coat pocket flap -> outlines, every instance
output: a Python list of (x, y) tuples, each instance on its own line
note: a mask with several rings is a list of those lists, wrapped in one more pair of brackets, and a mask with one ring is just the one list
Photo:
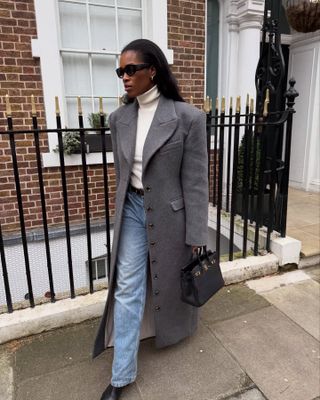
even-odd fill
[(170, 202), (171, 206), (174, 211), (177, 211), (184, 208), (184, 200), (181, 196), (181, 198), (179, 198)]

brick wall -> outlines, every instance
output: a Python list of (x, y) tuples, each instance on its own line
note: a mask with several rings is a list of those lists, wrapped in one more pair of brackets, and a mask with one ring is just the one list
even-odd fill
[[(37, 37), (35, 16), (33, 0), (1, 0), (0, 5), (0, 127), (2, 132), (6, 129), (7, 123), (5, 116), (5, 95), (9, 94), (14, 125), (14, 129), (30, 129), (32, 124), (31, 113), (31, 95), (34, 94), (37, 107), (38, 123), (41, 127), (45, 127), (45, 116), (39, 58), (32, 58), (31, 47), (31, 39)], [(19, 169), (25, 222), (27, 230), (38, 228), (42, 226), (42, 220), (37, 167), (33, 135), (19, 134), (16, 138), (16, 151)], [(3, 232), (13, 232), (19, 230), (19, 218), (10, 146), (8, 136), (0, 134), (0, 220)], [(43, 168), (43, 174), (46, 198), (48, 225), (60, 225), (64, 224), (63, 201), (61, 186), (61, 177), (59, 168)], [(84, 197), (81, 167), (67, 167), (66, 172), (68, 187), (68, 194), (70, 221), (75, 224), (84, 220)], [(104, 217), (104, 202), (103, 171), (101, 166), (88, 166), (88, 178), (91, 219), (100, 219)], [(111, 214), (113, 213), (114, 205), (115, 177), (112, 165), (108, 172)], [(47, 136), (42, 134), (40, 141), (41, 152), (48, 152)]]
[[(31, 39), (37, 37), (35, 16), (33, 0), (0, 0), (0, 131), (6, 130), (5, 105), (5, 95), (9, 93), (15, 129), (27, 129), (31, 127), (31, 94), (35, 96), (40, 127), (45, 127), (45, 117), (40, 66), (39, 59), (31, 57)], [(187, 101), (193, 96), (195, 105), (202, 106), (204, 94), (205, 4), (205, 0), (184, 1), (168, 0), (168, 46), (174, 50), (174, 64), (172, 68), (177, 79), (183, 95)], [(27, 230), (41, 228), (42, 222), (40, 196), (33, 135), (20, 134), (16, 141), (16, 152), (19, 165), (24, 212)], [(0, 222), (5, 233), (19, 230), (19, 219), (8, 135), (0, 135)], [(49, 225), (62, 225), (64, 221), (60, 170), (56, 168), (43, 168), (48, 220)], [(81, 167), (67, 167), (68, 197), (71, 223), (78, 223), (84, 220), (84, 199)], [(88, 167), (90, 210), (92, 219), (102, 219), (104, 211), (102, 165)], [(113, 214), (114, 206), (115, 177), (113, 166), (108, 169), (109, 180), (110, 208)], [(48, 151), (47, 136), (42, 134), (40, 146), (43, 153)]]
[(205, 61), (205, 0), (194, 0), (190, 1), (172, 0), (168, 0), (168, 47), (174, 50), (174, 64), (172, 69), (178, 81), (183, 97), (189, 102), (190, 96), (194, 96), (194, 104), (201, 107), (203, 103), (204, 93)]

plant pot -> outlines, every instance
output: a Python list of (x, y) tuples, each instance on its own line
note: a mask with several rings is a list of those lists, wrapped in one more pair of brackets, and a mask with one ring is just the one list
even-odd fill
[[(89, 153), (94, 153), (103, 151), (102, 150), (101, 133), (89, 133), (87, 134), (86, 135), (86, 142), (89, 148)], [(111, 135), (109, 134), (105, 134), (105, 145), (106, 151), (111, 152), (112, 150)]]
[(302, 32), (306, 33), (309, 32), (313, 32), (320, 29), (320, 2), (315, 2), (304, 0), (300, 1), (288, 1), (287, 4), (286, 10), (288, 21), (292, 28), (298, 32)]

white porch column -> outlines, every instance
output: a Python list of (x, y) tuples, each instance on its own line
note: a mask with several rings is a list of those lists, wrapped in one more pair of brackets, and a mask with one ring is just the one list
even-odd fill
[(227, 0), (228, 9), (224, 23), (228, 26), (228, 46), (223, 55), (223, 63), (226, 67), (228, 71), (227, 76), (226, 91), (223, 95), (237, 97), (239, 94), (242, 98), (242, 105), (244, 105), (247, 92), (251, 96), (255, 97), (255, 74), (260, 52), (260, 34), (263, 20), (264, 8), (264, 0), (247, 0), (243, 1), (233, 0)]
[(260, 34), (263, 21), (264, 7), (264, 0), (256, 1), (249, 0), (245, 2), (241, 2), (238, 8), (239, 32), (238, 63), (238, 74), (237, 78), (238, 84), (237, 90), (242, 99), (242, 107), (244, 106), (247, 93), (249, 93), (250, 97), (255, 97), (255, 74), (260, 52)]

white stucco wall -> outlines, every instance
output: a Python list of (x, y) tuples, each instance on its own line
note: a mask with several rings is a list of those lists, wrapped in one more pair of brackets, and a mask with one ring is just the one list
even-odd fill
[[(14, 245), (5, 245), (5, 253), (10, 289), (13, 302), (19, 302), (24, 300), (24, 296), (28, 291), (23, 250), (21, 243)], [(31, 276), (34, 297), (43, 297), (45, 292), (50, 291), (44, 240), (28, 243), (28, 252), (30, 264)], [(50, 240), (50, 247), (54, 287), (56, 295), (70, 290), (66, 240), (63, 235), (62, 237)], [(80, 234), (71, 237), (72, 253), (72, 258), (75, 289), (89, 287), (88, 270), (86, 266), (87, 256), (87, 246), (86, 235)], [(92, 246), (92, 258), (101, 256), (107, 252), (106, 245), (106, 232), (102, 231), (91, 234)], [(6, 304), (5, 292), (3, 279), (0, 279), (0, 307)], [(0, 271), (2, 266), (0, 260)]]
[(296, 103), (295, 108), (296, 112), (293, 123), (292, 142), (290, 173), (290, 185), (296, 188), (313, 191), (320, 191), (320, 169), (319, 165), (320, 143), (320, 35), (320, 31), (308, 34), (294, 34), (292, 38), (292, 43), (290, 49), (289, 76), (293, 76), (296, 80), (296, 89), (299, 93), (299, 97), (296, 98)]

